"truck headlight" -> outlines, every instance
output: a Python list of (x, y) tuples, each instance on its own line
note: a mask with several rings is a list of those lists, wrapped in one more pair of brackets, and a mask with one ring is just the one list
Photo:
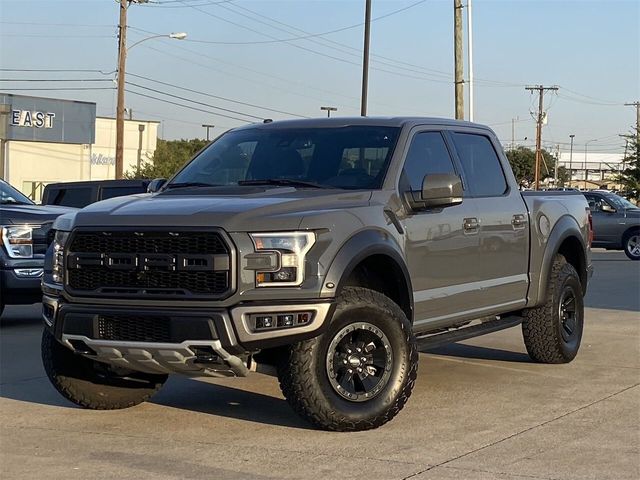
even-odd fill
[(70, 232), (61, 231), (57, 231), (56, 230), (52, 247), (53, 256), (52, 261), (52, 278), (55, 283), (63, 284), (64, 279), (64, 248)]
[(305, 256), (315, 242), (315, 234), (311, 232), (286, 232), (282, 233), (258, 233), (250, 234), (254, 244), (256, 253), (245, 256), (245, 269), (255, 270), (256, 287), (279, 286), (300, 286), (304, 279), (304, 270)]
[(5, 226), (1, 227), (1, 232), (2, 242), (10, 258), (33, 258), (33, 242), (32, 233), (33, 227), (29, 225), (17, 225), (15, 226)]

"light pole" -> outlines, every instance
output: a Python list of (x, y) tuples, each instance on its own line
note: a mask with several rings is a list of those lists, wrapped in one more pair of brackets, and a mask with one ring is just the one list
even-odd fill
[(214, 128), (214, 125), (210, 124), (202, 124), (202, 128), (203, 126), (206, 130), (206, 139), (208, 143), (210, 140), (210, 129)]
[(143, 39), (126, 48), (127, 12), (130, 3), (147, 3), (147, 0), (120, 0), (119, 5), (120, 12), (118, 40), (117, 100), (116, 117), (116, 140), (115, 173), (116, 179), (123, 179), (124, 153), (124, 127), (125, 105), (125, 73), (126, 57), (129, 50), (139, 44), (149, 39), (164, 37), (182, 40), (188, 35), (184, 32), (161, 35), (154, 35)]
[(371, 24), (371, 0), (366, 0), (365, 9), (365, 28), (364, 37), (363, 60), (362, 88), (361, 97), (361, 116), (367, 116), (368, 85), (369, 65), (370, 28)]
[(594, 142), (598, 141), (598, 139), (592, 139), (585, 142), (584, 163), (585, 176), (584, 179), (584, 188), (586, 191), (587, 187), (588, 172), (587, 163), (587, 154), (588, 144)]
[(570, 139), (570, 157), (569, 161), (570, 169), (569, 176), (570, 176), (569, 180), (569, 184), (570, 188), (573, 178), (572, 162), (573, 148), (575, 134), (571, 134), (569, 135)]
[(332, 110), (334, 112), (338, 110), (336, 107), (324, 106), (322, 106), (319, 108), (323, 111), (327, 111), (327, 117), (330, 118)]

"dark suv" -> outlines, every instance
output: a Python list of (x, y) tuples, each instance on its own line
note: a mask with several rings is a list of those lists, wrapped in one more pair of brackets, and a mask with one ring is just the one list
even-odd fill
[(0, 315), (6, 304), (27, 304), (41, 302), (41, 288), (40, 284), (43, 273), (44, 255), (52, 239), (49, 234), (53, 221), (62, 214), (76, 210), (70, 208), (35, 205), (30, 199), (0, 179)]
[(592, 212), (594, 235), (593, 246), (614, 250), (623, 250), (630, 260), (640, 260), (640, 208), (623, 198), (610, 192), (597, 190), (583, 193)]
[(43, 193), (42, 204), (47, 205), (58, 205), (78, 208), (82, 208), (92, 203), (116, 197), (131, 195), (135, 194), (146, 193), (149, 182), (149, 180), (101, 180), (99, 181), (90, 181), (55, 183), (46, 185)]

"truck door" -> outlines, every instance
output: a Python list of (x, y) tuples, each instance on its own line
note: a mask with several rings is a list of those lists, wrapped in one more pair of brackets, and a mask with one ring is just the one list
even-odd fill
[(469, 194), (476, 208), (479, 225), (479, 254), (472, 263), (476, 269), (475, 276), (480, 278), (476, 298), (479, 307), (500, 311), (511, 308), (518, 308), (525, 305), (528, 286), (529, 237), (528, 213), (527, 208), (510, 170), (508, 172), (511, 183), (505, 173), (507, 166), (505, 157), (503, 165), (498, 152), (502, 150), (494, 137), (476, 130), (465, 131), (456, 129), (448, 132), (461, 168)]
[[(473, 292), (475, 283), (481, 279), (482, 274), (475, 260), (480, 253), (479, 230), (474, 202), (464, 198), (461, 204), (442, 208), (420, 209), (406, 208), (407, 213), (401, 221), (405, 231), (405, 249), (408, 268), (413, 282), (415, 316), (414, 327), (416, 331), (433, 329), (441, 325), (447, 325), (477, 307)], [(433, 128), (429, 130), (421, 127), (412, 132), (399, 184), (400, 195), (410, 191), (421, 191), (424, 177), (429, 174), (450, 173), (460, 174), (455, 164), (442, 132)]]
[(592, 214), (594, 237), (594, 243), (603, 246), (619, 246), (622, 238), (621, 232), (625, 229), (620, 225), (624, 223), (624, 211), (620, 212), (601, 194), (593, 193), (585, 193), (585, 197), (589, 204)]

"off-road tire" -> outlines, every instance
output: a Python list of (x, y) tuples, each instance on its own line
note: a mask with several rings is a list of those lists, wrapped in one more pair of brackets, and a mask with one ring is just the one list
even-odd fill
[(167, 379), (167, 375), (155, 375), (131, 371), (127, 372), (121, 371), (114, 372), (109, 366), (75, 353), (57, 341), (51, 333), (45, 329), (42, 338), (41, 350), (43, 364), (47, 375), (52, 384), (61, 395), (72, 402), (87, 409), (102, 410), (122, 409), (134, 406), (150, 399), (162, 386)]
[[(545, 303), (537, 308), (526, 309), (523, 313), (522, 329), (525, 346), (530, 357), (536, 362), (554, 364), (568, 363), (574, 359), (579, 349), (583, 332), (584, 316), (583, 291), (579, 276), (574, 267), (561, 255), (556, 255), (552, 264)], [(563, 294), (568, 288), (575, 298), (575, 315), (570, 335), (564, 329), (560, 303), (565, 298)]]
[[(377, 428), (392, 419), (404, 406), (411, 394), (417, 376), (418, 352), (411, 325), (402, 309), (389, 298), (381, 293), (360, 287), (348, 287), (343, 290), (327, 331), (320, 336), (292, 345), (283, 356), (278, 369), (278, 375), (282, 392), (289, 403), (296, 412), (315, 426), (325, 430), (340, 431), (357, 431)], [(390, 366), (384, 371), (389, 371), (388, 380), (373, 398), (359, 401), (351, 401), (338, 394), (329, 378), (327, 357), (331, 344), (340, 332), (350, 325), (361, 325), (365, 321), (384, 335), (393, 354), (387, 357)]]
[(637, 243), (640, 239), (640, 230), (636, 229), (628, 232), (623, 236), (622, 243), (623, 248), (626, 255), (629, 259), (637, 261), (640, 260), (640, 255), (636, 255), (632, 254), (630, 245), (628, 244), (632, 241)]

